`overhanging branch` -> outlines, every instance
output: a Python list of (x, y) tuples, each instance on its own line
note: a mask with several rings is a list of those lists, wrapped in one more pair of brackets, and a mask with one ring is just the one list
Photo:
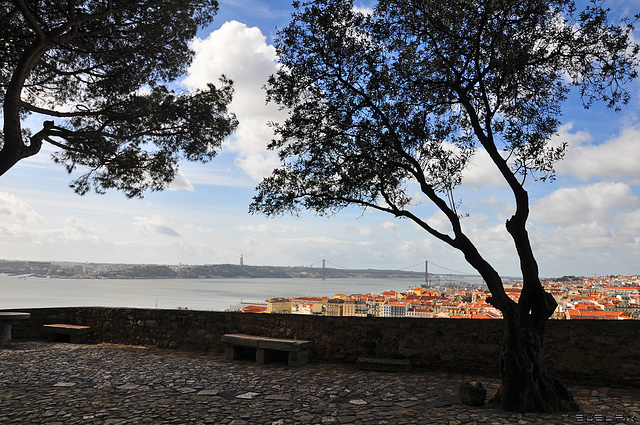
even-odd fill
[(99, 116), (105, 113), (102, 111), (67, 112), (59, 111), (38, 107), (25, 101), (21, 101), (21, 105), (23, 109), (33, 112), (54, 117), (62, 118), (66, 118)]

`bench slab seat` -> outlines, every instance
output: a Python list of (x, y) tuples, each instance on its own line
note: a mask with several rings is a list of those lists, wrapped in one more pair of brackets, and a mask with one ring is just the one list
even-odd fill
[(255, 349), (256, 361), (258, 364), (262, 364), (274, 358), (275, 352), (288, 352), (287, 362), (289, 366), (300, 366), (309, 362), (311, 349), (313, 342), (306, 340), (286, 339), (266, 337), (242, 334), (224, 334), (222, 340), (226, 346), (226, 360), (234, 360), (240, 358), (243, 347), (253, 349)]
[(79, 343), (86, 342), (87, 336), (92, 330), (91, 326), (87, 326), (66, 324), (49, 324), (47, 325), (43, 325), (43, 329), (44, 333), (50, 335), (54, 341), (68, 341), (72, 343)]

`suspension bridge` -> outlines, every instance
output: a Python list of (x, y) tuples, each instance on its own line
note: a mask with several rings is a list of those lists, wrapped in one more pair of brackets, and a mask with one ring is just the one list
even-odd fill
[[(348, 271), (352, 272), (365, 271), (368, 276), (373, 277), (385, 277), (395, 272), (400, 272), (423, 273), (416, 270), (423, 267), (424, 273), (424, 283), (429, 284), (438, 285), (443, 284), (447, 285), (451, 284), (455, 281), (466, 280), (477, 282), (482, 282), (481, 276), (477, 274), (472, 274), (468, 272), (451, 269), (425, 260), (415, 264), (404, 267), (393, 269), (378, 270), (374, 269), (356, 269), (340, 265), (322, 258), (309, 266), (313, 268), (320, 266), (322, 269), (321, 279), (325, 280), (328, 269), (335, 269)], [(430, 273), (430, 267), (434, 266), (444, 272), (438, 273)]]

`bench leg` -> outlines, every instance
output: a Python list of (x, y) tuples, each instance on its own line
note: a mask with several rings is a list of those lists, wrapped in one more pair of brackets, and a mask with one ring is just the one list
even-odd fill
[(10, 321), (4, 320), (0, 320), (0, 346), (8, 346), (11, 344), (11, 340), (12, 322)]
[(259, 364), (265, 364), (265, 363), (273, 361), (276, 357), (277, 353), (277, 351), (268, 349), (258, 348), (256, 350), (256, 363)]
[(73, 342), (72, 339), (72, 335), (66, 333), (56, 332), (49, 332), (48, 335), (47, 340), (51, 342), (69, 343)]
[(71, 334), (70, 337), (70, 343), (77, 343), (75, 344), (85, 343), (87, 340), (87, 335), (86, 333), (84, 334)]
[(226, 344), (225, 356), (226, 360), (235, 360), (239, 358), (240, 356), (240, 351), (238, 347), (231, 344)]
[[(299, 352), (287, 352), (287, 360), (288, 366), (297, 367), (309, 363), (310, 359), (310, 350), (303, 350)], [(278, 355), (281, 351), (261, 348), (259, 347), (255, 349), (255, 357), (256, 363), (261, 365), (280, 357)], [(242, 353), (247, 351), (247, 347), (242, 347), (231, 344), (225, 344), (225, 358), (229, 361), (238, 359), (242, 357)]]
[(310, 355), (310, 350), (304, 350), (299, 352), (289, 352), (288, 357), (288, 366), (295, 367), (303, 365), (309, 363)]
[(256, 363), (259, 364), (265, 364), (267, 360), (266, 356), (265, 349), (261, 348), (257, 348), (256, 351)]

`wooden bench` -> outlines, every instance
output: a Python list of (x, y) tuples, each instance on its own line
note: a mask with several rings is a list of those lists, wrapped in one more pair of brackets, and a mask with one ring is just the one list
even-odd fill
[(255, 356), (257, 364), (263, 364), (276, 358), (278, 353), (287, 352), (287, 364), (292, 367), (304, 365), (309, 362), (311, 348), (313, 344), (312, 341), (274, 338), (257, 336), (242, 334), (226, 334), (222, 336), (222, 340), (226, 345), (226, 360), (234, 360), (242, 357), (243, 352), (248, 349), (255, 350)]
[(15, 312), (0, 312), (0, 346), (8, 346), (11, 344), (12, 326), (12, 322), (15, 320), (25, 320), (31, 317), (31, 313)]
[(43, 329), (44, 333), (50, 335), (51, 340), (58, 342), (82, 343), (87, 341), (87, 336), (92, 330), (91, 326), (87, 326), (66, 324), (49, 324), (47, 325), (43, 325)]

